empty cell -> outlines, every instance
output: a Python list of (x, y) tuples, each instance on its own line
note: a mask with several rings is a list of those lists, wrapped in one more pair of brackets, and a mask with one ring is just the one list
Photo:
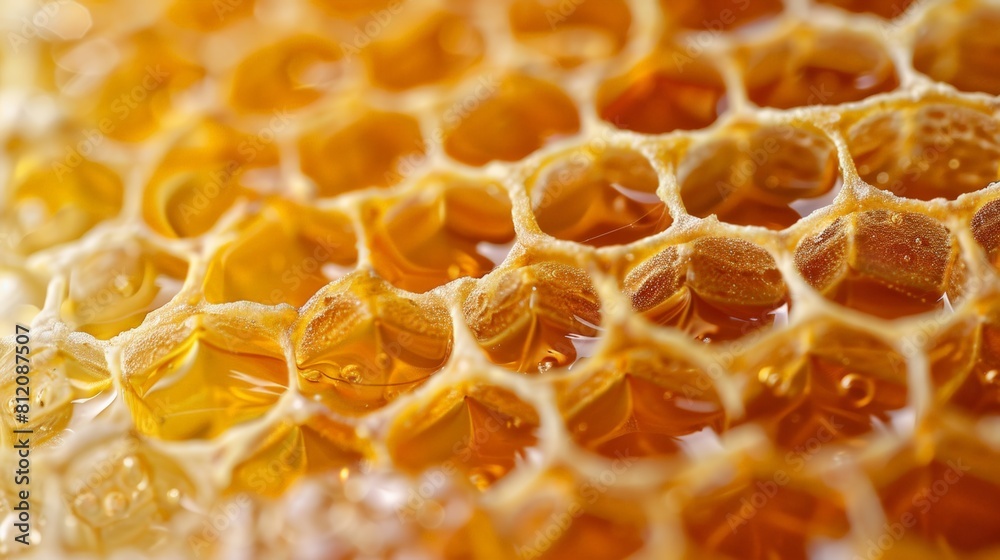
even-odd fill
[(683, 157), (678, 169), (681, 197), (687, 212), (700, 218), (714, 215), (721, 221), (738, 225), (762, 226), (771, 229), (783, 229), (793, 225), (801, 218), (831, 203), (839, 190), (841, 182), (835, 146), (828, 138), (807, 127), (787, 124), (766, 126), (749, 125), (732, 127), (708, 141), (692, 146)]
[(665, 203), (658, 197), (659, 177), (648, 160), (638, 152), (620, 147), (598, 150), (578, 150), (558, 155), (544, 165), (527, 183), (536, 221), (542, 231), (557, 238), (599, 247), (629, 243), (640, 240), (664, 230), (673, 222)]
[(899, 81), (893, 62), (884, 46), (870, 36), (850, 31), (832, 31), (799, 27), (785, 35), (758, 45), (746, 45), (739, 49), (738, 56), (742, 66), (743, 78), (750, 100), (760, 106), (784, 109), (812, 105), (834, 105), (861, 100), (876, 94), (891, 91), (898, 87)]
[(383, 278), (399, 288), (415, 292), (424, 292), (462, 277), (482, 277), (503, 261), (513, 244), (515, 235), (510, 200), (500, 186), (492, 182), (451, 175), (438, 175), (424, 179), (418, 191), (400, 198), (374, 202), (371, 206), (369, 234), (375, 271)]

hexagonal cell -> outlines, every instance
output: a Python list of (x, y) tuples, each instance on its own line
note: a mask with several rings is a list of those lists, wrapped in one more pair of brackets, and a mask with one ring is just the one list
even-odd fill
[(121, 211), (124, 194), (123, 181), (114, 171), (99, 163), (84, 159), (29, 165), (25, 163), (18, 165), (12, 178), (13, 189), (0, 214), (3, 218), (2, 232), (14, 249), (23, 253), (30, 253), (78, 239), (100, 222), (115, 217)]
[[(926, 557), (991, 558), (1000, 553), (1000, 519), (989, 505), (1000, 499), (1000, 482), (995, 472), (1000, 456), (995, 449), (979, 443), (960, 441), (954, 435), (943, 435), (930, 447), (907, 446), (888, 461), (882, 460), (868, 469), (878, 493), (886, 520), (884, 534), (892, 536), (899, 551), (898, 555), (885, 557), (895, 560), (918, 557), (922, 553)], [(970, 430), (965, 436), (975, 438), (974, 431)]]
[(973, 217), (970, 224), (974, 237), (978, 244), (982, 247), (993, 266), (1000, 269), (1000, 199), (996, 199), (982, 206)]
[(90, 114), (93, 132), (117, 140), (128, 142), (141, 142), (163, 128), (164, 122), (172, 112), (175, 98), (205, 77), (205, 69), (195, 62), (178, 53), (175, 49), (176, 42), (150, 31), (142, 31), (122, 41), (120, 50), (123, 54), (121, 61), (105, 80)]
[(682, 201), (690, 214), (702, 218), (715, 214), (720, 221), (740, 225), (762, 226), (771, 229), (782, 229), (795, 224), (801, 218), (831, 202), (839, 190), (840, 177), (836, 148), (828, 138), (807, 126), (787, 124), (766, 126), (746, 125), (734, 126), (709, 141), (693, 146), (684, 156), (678, 168), (678, 176)]
[(336, 77), (337, 65), (343, 54), (337, 44), (327, 38), (303, 34), (285, 38), (260, 48), (246, 56), (233, 70), (229, 95), (229, 105), (239, 111), (249, 113), (265, 113), (298, 109), (313, 103), (322, 97)]
[(959, 257), (957, 244), (948, 230), (934, 219), (920, 214), (879, 209), (853, 213), (837, 219), (820, 232), (802, 240), (794, 253), (796, 266), (807, 282), (831, 301), (868, 314), (890, 319), (950, 307), (961, 295), (964, 269)]
[(463, 97), (456, 99), (443, 113), (443, 146), (448, 155), (465, 164), (481, 166), (491, 161), (518, 161), (545, 145), (550, 139), (577, 133), (580, 126), (579, 116), (573, 100), (555, 84), (525, 75), (514, 74), (497, 81), (485, 76)]
[(672, 222), (667, 206), (656, 194), (659, 183), (658, 175), (648, 160), (638, 152), (622, 148), (611, 148), (597, 151), (588, 149), (572, 151), (555, 156), (530, 178), (527, 185), (535, 219), (542, 231), (559, 239), (573, 241), (597, 247), (631, 243), (665, 230)]
[(514, 36), (519, 42), (551, 57), (563, 67), (571, 68), (587, 62), (609, 57), (619, 52), (627, 41), (632, 19), (628, 4), (625, 0), (607, 0), (603, 2), (566, 3), (555, 0), (513, 0), (509, 12), (510, 23)]
[(987, 113), (965, 106), (941, 102), (901, 106), (889, 111), (882, 109), (850, 126), (847, 132), (848, 147), (859, 175), (870, 185), (903, 197), (927, 200), (940, 197), (952, 200), (963, 194), (982, 189), (1000, 178), (1000, 123)]
[(329, 285), (303, 310), (294, 334), (296, 358), (299, 371), (299, 386), (302, 392), (321, 401), (338, 413), (357, 415), (373, 411), (393, 400), (401, 393), (412, 390), (444, 366), (452, 351), (452, 325), (449, 313), (439, 300), (429, 297), (408, 298), (394, 291), (387, 283), (370, 274), (358, 273)]
[(64, 474), (57, 478), (62, 484), (70, 518), (58, 536), (70, 549), (88, 551), (134, 550), (140, 548), (151, 553), (176, 537), (169, 529), (168, 521), (183, 510), (182, 501), (196, 498), (194, 486), (182, 468), (172, 459), (131, 438), (122, 438), (93, 445), (78, 451)]
[[(26, 390), (24, 385), (17, 384), (16, 365), (25, 365), (15, 361), (13, 348), (5, 348), (2, 354), (9, 366), (0, 380), (0, 388), (5, 396), (4, 414), (0, 421), (9, 429), (32, 429), (31, 441), (33, 446), (45, 445), (68, 429), (79, 429), (98, 418), (117, 396), (105, 358), (101, 350), (88, 346), (64, 349), (53, 346), (32, 347), (33, 354), (30, 363), (30, 383)], [(14, 424), (16, 408), (19, 403), (18, 398), (27, 398), (30, 410), (28, 424)]]
[(425, 146), (417, 119), (405, 114), (374, 111), (370, 111), (343, 127), (336, 123), (337, 128), (322, 126), (302, 135), (298, 143), (302, 172), (313, 180), (319, 197), (332, 197), (346, 192), (373, 187), (384, 188), (395, 184), (411, 171), (408, 167), (409, 160), (422, 161)]
[(590, 279), (584, 271), (565, 264), (547, 261), (497, 273), (482, 279), (463, 302), (463, 314), (475, 337), (492, 362), (521, 373), (547, 372), (554, 367), (571, 367), (581, 359), (589, 356), (600, 330), (601, 315), (599, 299)]
[(994, 298), (978, 304), (977, 315), (963, 321), (948, 329), (935, 340), (928, 354), (931, 365), (931, 377), (936, 390), (936, 401), (954, 410), (959, 410), (975, 418), (1000, 414), (1000, 301)]
[(799, 451), (808, 445), (852, 440), (887, 428), (895, 415), (904, 414), (908, 399), (907, 367), (904, 358), (883, 342), (869, 335), (836, 323), (818, 323), (752, 350), (740, 359), (734, 369), (745, 375), (747, 382), (745, 390), (746, 416), (743, 422), (752, 422), (763, 427), (777, 445)]
[(566, 383), (558, 392), (569, 432), (578, 445), (612, 459), (623, 456), (647, 457), (672, 455), (682, 451), (688, 438), (710, 437), (724, 430), (727, 423), (726, 414), (711, 378), (679, 355), (660, 347), (654, 341), (636, 341), (635, 345), (614, 354), (597, 370), (583, 381)]
[(676, 130), (693, 130), (710, 126), (728, 106), (726, 91), (721, 75), (710, 63), (702, 59), (696, 61), (679, 48), (668, 49), (662, 53), (637, 65), (626, 74), (608, 79), (600, 85), (597, 95), (597, 110), (602, 119), (618, 128), (649, 134), (667, 133)]
[(660, 8), (668, 20), (684, 28), (695, 30), (720, 30), (727, 31), (779, 15), (784, 8), (782, 0), (755, 0), (751, 1), (731, 0), (659, 0)]
[(401, 414), (390, 429), (386, 442), (395, 465), (405, 471), (415, 474), (440, 465), (444, 474), (450, 476), (456, 472), (466, 477), (477, 488), (484, 490), (513, 470), (518, 462), (522, 461), (526, 449), (535, 445), (537, 439), (535, 432), (540, 422), (536, 411), (507, 390), (486, 386), (476, 386), (457, 390), (451, 389), (437, 396), (432, 403)]
[(161, 307), (180, 291), (187, 273), (188, 265), (183, 259), (133, 240), (116, 247), (108, 247), (89, 255), (69, 271), (68, 294), (60, 309), (62, 319), (76, 330), (88, 333), (100, 339), (108, 339), (140, 324), (148, 313)]
[[(147, 357), (133, 365), (127, 364), (124, 373), (125, 399), (131, 411), (137, 430), (143, 434), (167, 440), (207, 439), (216, 437), (237, 425), (260, 417), (270, 410), (288, 387), (289, 372), (281, 348), (258, 326), (259, 322), (225, 330), (214, 324), (215, 318), (197, 315), (187, 321), (183, 339), (158, 341), (159, 355)], [(141, 338), (125, 347), (127, 352), (143, 353)]]
[(755, 465), (721, 477), (724, 482), (713, 487), (696, 488), (681, 511), (683, 528), (689, 539), (689, 549), (684, 558), (738, 558), (748, 560), (794, 559), (803, 560), (815, 557), (810, 553), (819, 541), (844, 539), (851, 529), (844, 498), (825, 485), (799, 476), (794, 468), (776, 469)]
[[(484, 47), (482, 34), (468, 21), (455, 13), (439, 12), (421, 20), (401, 33), (396, 33), (373, 43), (363, 51), (371, 78), (376, 85), (391, 90), (403, 90), (423, 85), (453, 81), (482, 59)], [(395, 31), (396, 27), (388, 27), (387, 32)]]
[(677, 328), (703, 342), (722, 342), (736, 339), (755, 331), (786, 321), (790, 303), (786, 285), (772, 256), (765, 250), (747, 241), (727, 238), (703, 237), (681, 246), (669, 247), (636, 265), (627, 272), (622, 283), (623, 292), (630, 298), (635, 309), (656, 324)]
[(264, 141), (259, 135), (245, 134), (215, 119), (203, 119), (183, 134), (163, 157), (147, 183), (143, 193), (143, 218), (156, 232), (169, 237), (188, 237), (201, 235), (208, 231), (238, 199), (255, 199), (256, 193), (246, 185), (252, 173), (268, 170), (275, 171), (278, 164), (278, 151), (273, 143)]
[(399, 288), (415, 292), (425, 292), (461, 277), (481, 277), (495, 268), (508, 255), (515, 236), (510, 201), (505, 191), (496, 183), (449, 175), (437, 175), (426, 178), (414, 194), (371, 205), (368, 218), (373, 267), (380, 276)]
[(892, 60), (882, 45), (867, 35), (848, 31), (831, 31), (799, 27), (781, 37), (759, 45), (749, 45), (739, 48), (738, 55), (743, 67), (744, 81), (750, 100), (759, 106), (785, 109), (810, 105), (833, 105), (856, 101), (898, 88), (899, 80)]
[(893, 19), (903, 14), (917, 0), (816, 0), (821, 4), (835, 6), (848, 11), (858, 13), (867, 13), (876, 15), (885, 19)]
[(913, 64), (915, 69), (938, 81), (945, 82), (962, 91), (987, 93), (993, 95), (1000, 95), (1000, 41), (994, 31), (1000, 23), (1000, 8), (983, 3), (963, 3), (945, 3), (928, 13), (919, 29), (913, 51)]
[(299, 425), (284, 421), (270, 430), (245, 458), (233, 468), (232, 480), (226, 492), (234, 494), (248, 492), (264, 496), (279, 497), (302, 476), (326, 473), (340, 473), (344, 469), (356, 469), (360, 462), (371, 454), (370, 444), (358, 437), (354, 428), (341, 424), (322, 416), (316, 416)]
[(204, 298), (213, 303), (252, 301), (268, 305), (288, 304), (298, 308), (329, 282), (343, 276), (357, 261), (357, 241), (352, 224), (346, 217), (336, 212), (300, 206), (276, 199), (264, 205), (258, 213), (237, 226), (238, 238), (219, 248), (209, 263), (204, 284)]

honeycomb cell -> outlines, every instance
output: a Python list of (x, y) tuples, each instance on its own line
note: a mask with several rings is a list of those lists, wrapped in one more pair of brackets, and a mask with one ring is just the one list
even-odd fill
[(688, 213), (698, 217), (717, 216), (720, 221), (740, 225), (762, 226), (771, 229), (782, 229), (795, 224), (802, 217), (833, 200), (840, 179), (836, 149), (829, 139), (806, 127), (789, 124), (768, 126), (736, 126), (714, 139), (691, 148), (683, 158), (678, 169), (681, 198)]
[(928, 13), (918, 31), (913, 51), (913, 67), (936, 81), (947, 83), (962, 91), (987, 93), (993, 95), (1000, 95), (1000, 40), (994, 32), (1000, 21), (1000, 9), (985, 3), (961, 3), (953, 5), (946, 3)]
[(727, 31), (752, 23), (779, 15), (784, 8), (782, 0), (707, 0), (703, 1), (691, 0), (659, 0), (660, 8), (669, 21), (687, 29), (698, 30)]
[(696, 60), (680, 50), (666, 52), (641, 63), (623, 75), (608, 79), (601, 84), (597, 93), (597, 110), (602, 119), (618, 128), (648, 134), (657, 134), (675, 131), (700, 129), (711, 125), (728, 106), (726, 89), (720, 74), (711, 64), (704, 60)]
[(524, 459), (525, 450), (535, 445), (537, 438), (535, 434), (540, 419), (534, 409), (506, 390), (490, 387), (471, 387), (464, 390), (450, 390), (436, 397), (433, 402), (410, 412), (405, 412), (394, 422), (386, 441), (394, 463), (404, 470), (415, 474), (437, 466), (447, 477), (457, 473), (465, 477), (477, 488), (484, 490), (503, 477)]
[(328, 127), (318, 128), (301, 136), (298, 144), (302, 170), (315, 184), (318, 197), (332, 197), (346, 192), (373, 187), (384, 188), (395, 184), (412, 171), (411, 166), (422, 163), (425, 147), (418, 122), (412, 117), (401, 113), (370, 111), (341, 129), (331, 131)]
[(229, 104), (235, 110), (247, 113), (265, 113), (296, 110), (311, 104), (320, 99), (335, 80), (339, 71), (338, 64), (343, 55), (339, 47), (331, 41), (321, 37), (310, 35), (296, 35), (263, 47), (245, 57), (234, 70), (229, 95)]
[(851, 12), (873, 14), (885, 19), (893, 19), (905, 13), (910, 6), (915, 3), (915, 0), (818, 0), (819, 3), (835, 6)]
[(425, 292), (461, 277), (481, 277), (495, 268), (508, 254), (515, 237), (510, 199), (498, 184), (449, 175), (437, 175), (425, 179), (417, 192), (404, 198), (372, 204), (369, 228), (373, 267), (380, 276), (399, 288), (415, 292)]
[(978, 306), (977, 316), (958, 323), (938, 337), (928, 354), (931, 364), (931, 376), (935, 386), (937, 401), (953, 409), (960, 410), (974, 418), (1000, 414), (1000, 301), (991, 298)]
[(869, 184), (903, 197), (925, 200), (941, 197), (952, 200), (963, 194), (984, 188), (1000, 177), (1000, 123), (986, 113), (956, 104), (931, 103), (923, 105), (897, 107), (891, 112), (882, 110), (852, 125), (848, 132), (848, 146), (859, 175)]
[(339, 278), (352, 268), (357, 259), (357, 241), (352, 225), (348, 219), (337, 212), (299, 206), (279, 200), (272, 200), (263, 206), (259, 212), (238, 226), (236, 239), (219, 248), (208, 264), (204, 286), (205, 299), (213, 303), (252, 301), (268, 305), (287, 304), (298, 308), (330, 281)]
[[(95, 350), (87, 348), (67, 350), (50, 347), (43, 349), (37, 346), (29, 346), (34, 354), (30, 362), (30, 385), (17, 384), (14, 351), (4, 352), (5, 358), (10, 366), (0, 381), (0, 389), (6, 400), (3, 417), (0, 421), (9, 429), (31, 429), (31, 445), (48, 445), (58, 440), (61, 433), (67, 429), (81, 429), (103, 414), (116, 396), (104, 357)], [(26, 402), (29, 406), (29, 423), (14, 423), (17, 406)], [(16, 400), (27, 397), (28, 401)]]
[(253, 15), (256, 4), (255, 0), (226, 1), (207, 3), (201, 0), (175, 0), (170, 6), (168, 13), (171, 20), (178, 25), (191, 28), (201, 32), (211, 32)]
[(482, 59), (485, 48), (482, 35), (471, 23), (460, 16), (452, 13), (440, 12), (427, 18), (403, 34), (375, 42), (364, 50), (369, 74), (376, 85), (389, 90), (399, 91), (424, 85), (453, 81)]
[(448, 155), (465, 164), (481, 166), (491, 161), (518, 161), (545, 145), (551, 139), (577, 133), (580, 126), (579, 116), (573, 100), (555, 84), (525, 75), (513, 74), (500, 79), (486, 74), (462, 97), (456, 99), (442, 112), (443, 146)]
[(510, 24), (515, 37), (518, 41), (550, 57), (563, 67), (572, 68), (587, 62), (603, 59), (617, 54), (626, 43), (632, 22), (632, 18), (627, 2), (620, 0), (572, 3), (553, 0), (516, 0), (511, 3), (509, 14)]
[(682, 451), (687, 437), (698, 437), (702, 431), (720, 433), (726, 428), (726, 415), (712, 380), (708, 375), (678, 356), (658, 348), (656, 342), (639, 340), (634, 346), (614, 354), (583, 382), (559, 390), (569, 433), (579, 445), (609, 458), (624, 456), (644, 457), (672, 455)]
[(854, 213), (839, 218), (820, 232), (804, 239), (796, 249), (794, 257), (797, 268), (807, 281), (828, 299), (850, 308), (878, 317), (891, 319), (950, 307), (961, 295), (962, 267), (953, 237), (946, 228), (931, 218), (920, 214), (879, 209)]
[(600, 302), (588, 275), (583, 271), (565, 264), (547, 261), (493, 274), (481, 280), (465, 300), (462, 308), (465, 319), (480, 345), (494, 363), (521, 373), (544, 373), (555, 367), (569, 367), (590, 355), (601, 328)]
[(977, 242), (984, 250), (990, 261), (996, 268), (1000, 269), (1000, 199), (985, 204), (976, 212), (971, 221), (972, 232)]
[(75, 521), (67, 524), (59, 536), (70, 548), (80, 551), (100, 550), (104, 552), (141, 548), (149, 553), (163, 548), (170, 539), (176, 538), (169, 529), (168, 521), (183, 510), (182, 501), (195, 497), (193, 484), (174, 460), (129, 437), (83, 449), (76, 455), (62, 478), (63, 495), (67, 502), (68, 514)]
[(791, 467), (785, 469), (760, 468), (758, 473), (744, 471), (730, 481), (716, 488), (700, 489), (683, 508), (681, 513), (683, 527), (690, 540), (686, 558), (737, 558), (749, 560), (808, 560), (816, 541), (841, 539), (848, 534), (849, 526), (843, 498), (826, 487), (808, 483), (796, 476), (799, 469)]
[(294, 334), (299, 386), (304, 393), (321, 401), (338, 413), (358, 415), (378, 409), (405, 392), (412, 390), (444, 366), (452, 351), (452, 323), (446, 308), (436, 299), (425, 297), (409, 298), (399, 294), (381, 279), (365, 273), (358, 273), (329, 285), (304, 307)]
[(529, 180), (528, 187), (535, 219), (542, 231), (559, 239), (573, 241), (597, 247), (629, 243), (643, 239), (666, 229), (672, 222), (667, 206), (656, 194), (659, 183), (659, 177), (649, 161), (637, 152), (619, 147), (605, 150), (581, 150), (557, 155)]
[(124, 191), (122, 181), (114, 171), (99, 163), (84, 159), (68, 159), (64, 162), (56, 162), (52, 165), (19, 165), (12, 180), (14, 186), (7, 203), (0, 212), (10, 244), (21, 253), (31, 253), (77, 239), (99, 223), (117, 216), (123, 205)]
[(901, 526), (904, 530), (900, 544), (932, 557), (952, 556), (989, 558), (1000, 552), (1000, 518), (993, 514), (989, 504), (1000, 497), (1000, 484), (996, 477), (995, 464), (1000, 459), (995, 450), (981, 445), (960, 444), (946, 439), (938, 443), (935, 454), (926, 454), (909, 445), (888, 461), (883, 461), (872, 473), (887, 522), (883, 534), (899, 534)]
[(202, 316), (194, 316), (190, 322), (192, 326), (185, 338), (146, 367), (125, 372), (125, 398), (133, 416), (137, 430), (144, 435), (175, 441), (215, 438), (239, 424), (259, 418), (273, 407), (288, 385), (288, 367), (277, 344), (252, 327), (238, 327), (232, 333), (215, 327)]
[(794, 451), (810, 450), (809, 459), (815, 446), (854, 440), (890, 425), (894, 416), (905, 412), (908, 395), (907, 370), (903, 357), (878, 339), (835, 323), (815, 325), (751, 351), (737, 366), (748, 381), (745, 391), (746, 421), (762, 426), (776, 444)]
[(228, 489), (229, 493), (249, 492), (264, 496), (279, 497), (301, 477), (316, 474), (356, 470), (361, 461), (371, 454), (369, 445), (357, 436), (353, 427), (349, 427), (322, 416), (316, 416), (301, 424), (283, 422), (271, 430), (259, 443), (248, 456), (234, 467), (232, 481)]
[[(143, 192), (143, 218), (154, 230), (167, 237), (190, 237), (205, 234), (237, 200), (256, 198), (256, 193), (250, 186), (253, 174), (267, 171), (276, 172), (278, 155), (273, 136), (263, 132), (253, 135), (243, 133), (215, 119), (203, 119), (192, 127), (175, 142), (159, 162)], [(275, 121), (277, 126), (284, 121)]]
[(750, 100), (759, 106), (785, 109), (810, 105), (835, 105), (860, 100), (876, 94), (897, 89), (899, 82), (894, 64), (882, 45), (866, 35), (848, 31), (822, 31), (801, 27), (789, 34), (761, 45), (746, 46), (740, 49), (738, 56), (743, 66), (745, 86)]
[(171, 40), (145, 30), (132, 37), (120, 63), (104, 81), (91, 115), (92, 127), (91, 132), (99, 138), (105, 137), (126, 142), (141, 142), (160, 130), (172, 114), (177, 97), (203, 79), (206, 72), (200, 65), (177, 52)]
[(108, 339), (139, 325), (149, 312), (161, 307), (180, 291), (187, 273), (188, 264), (182, 259), (137, 242), (126, 242), (118, 247), (110, 247), (92, 254), (79, 262), (69, 273), (68, 297), (61, 306), (61, 318), (76, 330), (88, 333), (100, 339)]
[(743, 240), (715, 237), (703, 237), (685, 245), (667, 248), (633, 267), (623, 278), (622, 289), (637, 311), (656, 324), (677, 328), (703, 342), (721, 342), (733, 340), (760, 329), (786, 322), (790, 303), (785, 283), (772, 256), (760, 247)]

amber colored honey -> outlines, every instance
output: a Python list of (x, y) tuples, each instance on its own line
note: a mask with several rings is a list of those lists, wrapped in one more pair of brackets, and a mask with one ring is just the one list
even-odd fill
[[(10, 522), (0, 532), (0, 558), (321, 558), (826, 560), (830, 558), (987, 560), (1000, 556), (1000, 224), (999, 8), (987, 0), (500, 0), (217, 0), (78, 0), (0, 5), (0, 174), (0, 358), (0, 469), (13, 470), (18, 428), (32, 430), (31, 548), (15, 544)], [(18, 351), (15, 322), (31, 326), (31, 393), (19, 402)], [(0, 479), (0, 520), (16, 519), (21, 487), (7, 476)], [(27, 423), (15, 416), (24, 401), (31, 406)]]

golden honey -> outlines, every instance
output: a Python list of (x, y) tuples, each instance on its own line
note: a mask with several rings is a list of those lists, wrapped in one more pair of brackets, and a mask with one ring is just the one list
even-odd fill
[(403, 0), (60, 0), (46, 3), (0, 2), (0, 172), (0, 357), (0, 558), (546, 559), (993, 559), (1000, 553), (1000, 256), (1000, 8), (988, 0), (509, 0), (495, 1)]

